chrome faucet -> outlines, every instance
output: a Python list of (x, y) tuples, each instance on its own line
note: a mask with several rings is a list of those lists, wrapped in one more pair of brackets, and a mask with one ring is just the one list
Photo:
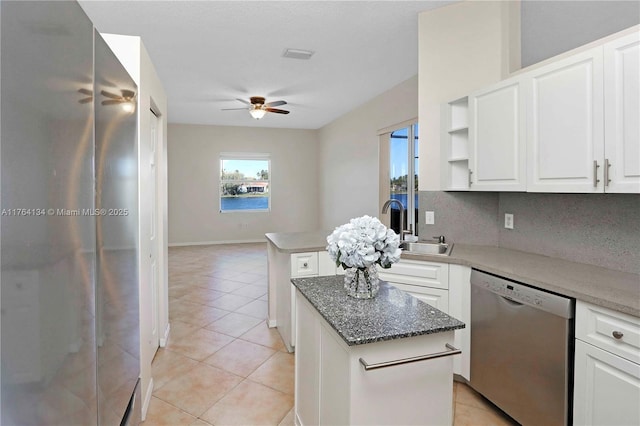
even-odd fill
[(383, 215), (387, 213), (389, 208), (392, 203), (397, 203), (400, 208), (400, 241), (403, 242), (405, 234), (413, 234), (412, 230), (404, 230), (404, 214), (405, 208), (401, 201), (394, 199), (389, 199), (383, 204), (382, 211)]

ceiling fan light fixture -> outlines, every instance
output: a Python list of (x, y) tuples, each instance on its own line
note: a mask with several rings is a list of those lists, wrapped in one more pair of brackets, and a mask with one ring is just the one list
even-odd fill
[(282, 56), (286, 58), (306, 60), (310, 59), (315, 52), (307, 50), (287, 48), (284, 52)]
[(122, 110), (127, 113), (133, 113), (135, 110), (135, 105), (133, 101), (133, 100), (129, 101), (126, 101), (121, 104)]
[(249, 110), (250, 115), (257, 120), (261, 119), (266, 113), (266, 111), (260, 108), (255, 108)]

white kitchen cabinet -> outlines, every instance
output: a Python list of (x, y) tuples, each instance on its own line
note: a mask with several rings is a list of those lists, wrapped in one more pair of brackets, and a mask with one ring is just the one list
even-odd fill
[(523, 75), (526, 86), (527, 106), (527, 143), (528, 155), (527, 169), (528, 173), (527, 188), (528, 192), (602, 192), (603, 187), (598, 176), (604, 152), (603, 113), (603, 59), (602, 48), (598, 47), (549, 64)]
[(635, 33), (608, 43), (604, 45), (604, 87), (605, 157), (603, 165), (603, 177), (605, 193), (640, 193), (640, 119), (640, 51), (640, 35)]
[(471, 294), (470, 276), (471, 272), (471, 268), (463, 265), (449, 264), (449, 315), (465, 323), (465, 328), (461, 329), (455, 330), (454, 346), (461, 349), (462, 353), (454, 358), (453, 368), (455, 373), (467, 380), (471, 378), (470, 366), (471, 344), (470, 346), (471, 324), (471, 306), (470, 302)]
[(390, 269), (379, 269), (379, 277), (400, 289), (409, 293), (415, 297), (465, 323), (465, 328), (455, 330), (454, 346), (462, 350), (461, 355), (455, 357), (453, 367), (454, 373), (470, 381), (470, 325), (471, 321), (470, 294), (470, 278), (471, 268), (461, 265), (449, 264), (405, 259), (401, 259), (398, 263), (393, 264)]
[(574, 408), (573, 419), (575, 425), (640, 425), (640, 409), (638, 405), (640, 398), (640, 318), (634, 317), (577, 300), (576, 307), (576, 331), (574, 389)]
[(468, 190), (470, 181), (469, 164), (469, 147), (468, 108), (468, 98), (464, 97), (447, 103), (442, 106), (441, 116), (442, 142), (441, 152), (442, 156), (442, 179), (446, 190)]
[(452, 357), (441, 357), (428, 360), (366, 371), (359, 362), (361, 358), (370, 364), (399, 360), (432, 353), (440, 353), (453, 339), (453, 331), (352, 346), (348, 346), (309, 302), (297, 291), (297, 308), (298, 316), (297, 331), (299, 344), (296, 350), (295, 375), (295, 425), (412, 425), (452, 425)]
[(379, 278), (407, 292), (442, 311), (448, 314), (449, 310), (449, 300), (448, 296), (449, 280), (449, 265), (440, 263), (402, 259), (387, 269), (379, 269)]
[(389, 283), (401, 290), (405, 291), (422, 301), (436, 308), (445, 313), (449, 313), (449, 292), (446, 290), (436, 288), (413, 285), (407, 285), (396, 282), (389, 281)]
[(636, 31), (575, 54), (558, 59), (443, 105), (442, 116), (442, 178), (445, 190), (513, 191), (581, 193), (640, 193), (640, 58), (640, 34)]
[(640, 193), (640, 79), (640, 35), (634, 33), (564, 59), (552, 63), (523, 75), (527, 84), (527, 125), (528, 169), (527, 190), (531, 192)]
[(270, 241), (268, 245), (269, 267), (269, 280), (274, 282), (276, 290), (275, 317), (270, 311), (269, 318), (269, 327), (277, 327), (288, 351), (293, 353), (295, 346), (295, 328), (296, 320), (295, 297), (295, 289), (290, 281), (291, 278), (310, 277), (329, 275), (344, 274), (343, 268), (336, 268), (335, 262), (330, 259), (327, 251), (321, 251), (290, 253), (279, 251)]
[(330, 257), (327, 251), (319, 251), (318, 254), (318, 276), (336, 275), (336, 274), (340, 275), (344, 274), (344, 269), (341, 267), (336, 267), (336, 263)]
[(521, 78), (515, 77), (470, 94), (468, 98), (469, 122), (469, 148), (470, 190), (487, 191), (526, 191), (526, 156), (524, 106)]
[(309, 252), (307, 253), (295, 253), (291, 255), (291, 277), (317, 276), (318, 272), (318, 252)]

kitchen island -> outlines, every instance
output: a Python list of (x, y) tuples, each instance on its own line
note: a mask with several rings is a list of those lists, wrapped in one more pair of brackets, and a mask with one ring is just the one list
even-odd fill
[(397, 424), (444, 425), (452, 423), (453, 385), (452, 356), (460, 352), (450, 345), (453, 341), (454, 330), (466, 327), (463, 323), (381, 280), (378, 296), (373, 299), (355, 299), (348, 296), (343, 288), (343, 276), (327, 276), (323, 277), (299, 278), (291, 280), (296, 289), (296, 307), (295, 420), (299, 425), (321, 424), (336, 425), (359, 424)]

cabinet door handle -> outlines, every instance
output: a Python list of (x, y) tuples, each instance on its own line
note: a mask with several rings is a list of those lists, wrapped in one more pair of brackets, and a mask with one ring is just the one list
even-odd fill
[(427, 360), (460, 354), (462, 351), (458, 349), (447, 343), (445, 346), (448, 350), (436, 353), (426, 355), (422, 355), (398, 360), (390, 361), (383, 362), (374, 364), (368, 364), (363, 358), (359, 358), (360, 363), (366, 371), (389, 367)]
[(469, 188), (472, 184), (472, 173), (473, 173), (471, 169), (469, 169), (468, 178), (468, 182)]
[(611, 166), (611, 165), (608, 159), (605, 159), (604, 162), (604, 183), (605, 187), (608, 187), (611, 180), (609, 176), (609, 170)]
[(306, 262), (304, 262), (303, 265), (304, 268), (307, 268), (308, 267), (308, 263)]
[(593, 175), (594, 187), (597, 187), (600, 180), (597, 178), (598, 174), (598, 169), (600, 166), (598, 165), (596, 160), (594, 160), (593, 165)]
[(622, 332), (618, 331), (613, 331), (612, 334), (615, 339), (619, 339), (618, 340), (622, 338), (624, 334)]

